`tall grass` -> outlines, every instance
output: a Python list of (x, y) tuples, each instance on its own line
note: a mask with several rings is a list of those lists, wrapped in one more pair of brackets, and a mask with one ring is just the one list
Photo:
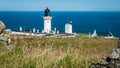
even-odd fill
[(15, 47), (15, 49), (11, 50), (7, 49), (5, 45), (3, 45), (0, 41), (0, 68), (16, 68), (20, 67), (21, 68), (88, 68), (89, 64), (93, 61), (96, 61), (104, 57), (109, 53), (111, 49), (117, 47), (117, 40), (119, 39), (113, 39), (95, 38), (81, 37), (71, 38), (67, 38), (49, 37), (33, 37), (31, 38), (23, 36), (13, 36), (12, 39), (13, 42), (12, 43)]

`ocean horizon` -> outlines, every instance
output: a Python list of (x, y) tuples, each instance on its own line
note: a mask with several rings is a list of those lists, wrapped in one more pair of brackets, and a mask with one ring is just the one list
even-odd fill
[[(113, 35), (117, 37), (120, 37), (120, 12), (113, 12), (109, 11), (111, 12), (104, 11), (106, 12), (102, 11), (103, 12), (97, 11), (88, 11), (90, 12), (84, 11), (86, 12), (82, 11), (81, 12), (77, 11), (51, 11), (50, 15), (52, 16), (52, 29), (56, 28), (58, 30), (61, 32), (64, 32), (65, 28), (65, 24), (69, 22), (70, 21), (72, 21), (73, 28), (73, 32), (78, 33), (93, 33), (94, 30), (98, 31), (97, 32), (97, 34), (102, 35), (107, 35), (109, 31), (112, 32)], [(0, 11), (0, 20), (2, 20), (5, 24), (7, 29), (12, 29), (10, 30), (18, 31), (20, 26), (24, 27), (23, 28), (23, 30), (32, 30), (34, 28), (39, 29), (41, 32), (43, 29), (43, 23), (44, 23), (43, 21), (44, 11)]]

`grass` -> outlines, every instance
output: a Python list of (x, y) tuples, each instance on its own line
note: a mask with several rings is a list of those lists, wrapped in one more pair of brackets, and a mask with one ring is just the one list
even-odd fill
[(5, 45), (3, 45), (0, 41), (0, 68), (88, 68), (88, 67), (92, 61), (97, 61), (102, 58), (108, 55), (110, 51), (112, 48), (116, 48), (118, 44), (117, 41), (119, 39), (113, 39), (95, 38), (91, 38), (79, 36), (75, 38), (66, 38), (48, 37), (32, 37), (32, 38), (21, 36), (13, 36), (12, 39), (13, 42), (12, 43), (15, 47), (15, 49), (11, 50), (7, 49)]

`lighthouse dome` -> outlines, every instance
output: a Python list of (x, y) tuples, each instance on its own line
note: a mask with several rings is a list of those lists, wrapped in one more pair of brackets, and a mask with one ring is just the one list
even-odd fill
[(49, 8), (46, 8), (44, 12), (45, 12), (45, 16), (49, 16), (50, 11)]

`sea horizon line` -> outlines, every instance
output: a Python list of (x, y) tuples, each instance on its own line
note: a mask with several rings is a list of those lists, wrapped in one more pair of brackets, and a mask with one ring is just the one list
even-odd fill
[[(120, 12), (120, 11), (50, 11), (53, 12)], [(42, 11), (0, 11), (1, 12), (44, 12)]]

